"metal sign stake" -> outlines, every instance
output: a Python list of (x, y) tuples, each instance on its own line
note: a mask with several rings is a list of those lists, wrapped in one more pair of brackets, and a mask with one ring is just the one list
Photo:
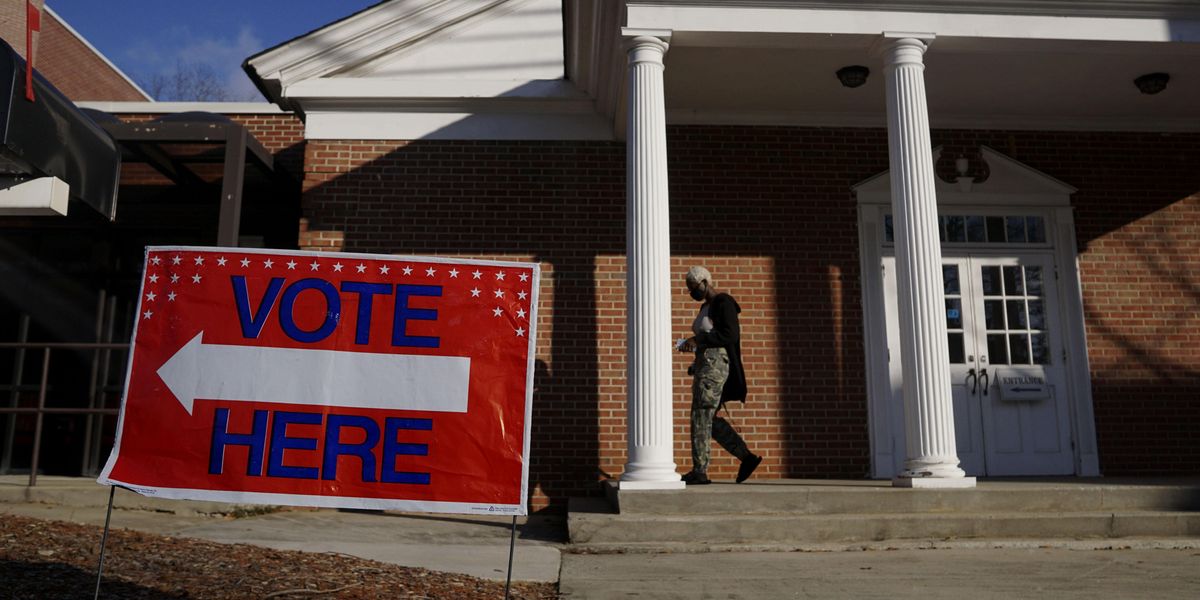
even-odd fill
[(512, 526), (510, 540), (510, 550), (508, 558), (508, 566), (506, 579), (505, 592), (504, 596), (505, 600), (509, 600), (512, 571), (513, 558), (515, 547), (515, 542), (517, 527), (517, 517), (515, 514), (512, 518)]
[(96, 585), (94, 595), (94, 600), (98, 599), (100, 589), (105, 553), (106, 543), (110, 527), (110, 522), (113, 505), (116, 486), (110, 486), (110, 493), (108, 501), (105, 524), (102, 536), (97, 574)]

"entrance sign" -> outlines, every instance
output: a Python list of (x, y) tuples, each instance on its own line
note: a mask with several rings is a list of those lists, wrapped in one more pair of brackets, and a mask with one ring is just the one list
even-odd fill
[(473, 260), (230, 248), (148, 247), (116, 442), (98, 482), (126, 487), (145, 495), (214, 501), (436, 512), (526, 514), (533, 368), (539, 274), (537, 264)]
[(1001, 399), (1007, 401), (1028, 401), (1045, 400), (1050, 398), (1050, 391), (1045, 377), (1042, 373), (1016, 372), (1001, 372), (997, 378), (997, 384), (1000, 391)]

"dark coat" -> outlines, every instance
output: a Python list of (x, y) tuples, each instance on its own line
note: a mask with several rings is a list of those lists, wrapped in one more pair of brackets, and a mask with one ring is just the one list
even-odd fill
[(720, 293), (709, 302), (709, 317), (713, 323), (712, 331), (695, 336), (699, 348), (725, 348), (730, 362), (729, 375), (723, 387), (721, 399), (722, 403), (733, 400), (744, 402), (747, 396), (747, 385), (741, 356), (740, 335), (740, 327), (738, 315), (741, 311), (740, 307), (733, 297), (726, 293)]

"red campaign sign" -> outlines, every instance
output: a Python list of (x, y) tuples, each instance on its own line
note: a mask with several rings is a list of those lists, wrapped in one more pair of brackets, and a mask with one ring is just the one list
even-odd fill
[(123, 486), (146, 495), (214, 501), (441, 512), (526, 514), (534, 346), (539, 270), (536, 264), (469, 260), (228, 248), (148, 247), (116, 442), (99, 483)]

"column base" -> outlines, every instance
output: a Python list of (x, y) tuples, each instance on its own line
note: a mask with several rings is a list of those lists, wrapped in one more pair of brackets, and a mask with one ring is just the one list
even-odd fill
[(976, 477), (897, 477), (892, 480), (893, 487), (904, 488), (939, 489), (951, 489), (976, 488)]
[(622, 490), (675, 490), (684, 489), (687, 485), (680, 479), (673, 481), (633, 481), (617, 480), (616, 485), (617, 489)]

